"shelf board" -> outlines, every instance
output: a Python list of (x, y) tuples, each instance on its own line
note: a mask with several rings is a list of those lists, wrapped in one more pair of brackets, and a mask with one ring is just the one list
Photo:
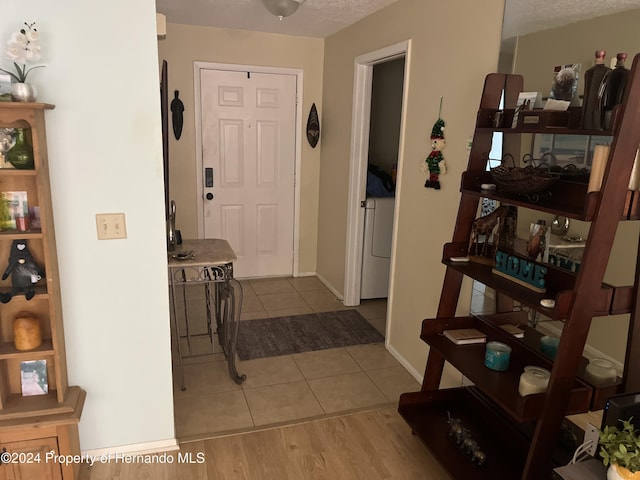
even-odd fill
[(17, 350), (13, 343), (6, 343), (0, 344), (0, 360), (8, 359), (10, 358), (27, 360), (31, 359), (35, 356), (41, 356), (54, 355), (55, 351), (53, 347), (52, 340), (48, 339), (43, 341), (43, 343), (38, 347), (34, 349), (26, 351)]
[(0, 105), (0, 109), (12, 109), (43, 110), (54, 109), (56, 105), (46, 103), (38, 102), (2, 102)]
[[(547, 194), (541, 194), (539, 200), (534, 203), (524, 196), (504, 192), (481, 190), (481, 184), (494, 184), (490, 171), (481, 170), (469, 170), (462, 173), (461, 192), (480, 197), (492, 199), (502, 203), (531, 209), (584, 221), (591, 221), (594, 216), (600, 196), (600, 192), (587, 192), (588, 184), (561, 179), (551, 188)], [(632, 219), (633, 214), (640, 218), (640, 198), (633, 202), (634, 192), (628, 191), (624, 210), (619, 217), (621, 221)]]
[[(400, 397), (398, 411), (412, 429), (438, 461), (454, 479), (492, 480), (501, 479), (516, 479), (521, 477), (533, 433), (533, 424), (526, 424), (519, 427), (511, 423), (498, 413), (498, 409), (474, 387), (464, 387), (451, 389), (403, 393)], [(463, 426), (468, 429), (488, 458), (483, 466), (474, 465), (467, 454), (459, 448), (449, 435), (450, 427), (448, 421), (449, 417), (460, 419)], [(563, 446), (560, 438), (554, 449), (549, 470), (556, 466), (564, 465), (568, 463), (577, 445)]]
[[(421, 339), (438, 352), (497, 404), (514, 420), (521, 423), (538, 420), (542, 415), (545, 399), (545, 393), (522, 396), (518, 393), (519, 380), (525, 366), (533, 365), (552, 370), (551, 360), (500, 328), (488, 319), (494, 317), (488, 314), (483, 318), (479, 316), (470, 316), (449, 318), (427, 319), (423, 321)], [(487, 334), (487, 341), (497, 341), (508, 344), (512, 349), (509, 366), (506, 371), (499, 372), (491, 370), (484, 365), (486, 344), (456, 345), (443, 335), (441, 331), (457, 328), (475, 328)], [(566, 414), (584, 413), (589, 410), (592, 392), (592, 388), (580, 381), (576, 381), (569, 400)], [(495, 315), (502, 320), (510, 318), (521, 318), (521, 312)]]
[[(499, 110), (488, 108), (480, 108), (477, 115), (476, 127), (475, 131), (478, 133), (493, 133), (498, 132), (508, 134), (555, 134), (588, 136), (611, 136), (615, 133), (611, 130), (585, 129), (579, 128), (581, 117), (581, 107), (571, 107), (565, 112), (561, 112), (545, 111), (541, 109), (525, 110), (523, 114), (558, 115), (565, 115), (556, 126), (543, 126), (536, 124), (522, 124), (514, 128), (511, 127), (515, 111), (514, 109), (503, 109), (503, 126), (498, 128), (493, 126), (493, 120), (495, 113)], [(615, 107), (612, 117), (611, 125), (615, 125), (619, 114), (619, 107)]]
[[(443, 467), (456, 479), (490, 480), (519, 478), (525, 463), (529, 440), (493, 410), (489, 408), (474, 395), (473, 387), (449, 389), (428, 392), (417, 392), (405, 393), (400, 396), (398, 411)], [(460, 420), (463, 426), (469, 429), (471, 435), (485, 454), (487, 459), (485, 465), (477, 466), (472, 463), (468, 454), (460, 449), (449, 435), (450, 427), (448, 421), (449, 415)]]
[(37, 176), (37, 169), (22, 169), (4, 168), (0, 168), (0, 176)]
[(0, 231), (0, 237), (4, 240), (18, 240), (23, 239), (27, 240), (32, 239), (40, 239), (44, 238), (43, 234), (41, 229), (31, 229), (27, 231), (19, 231), (15, 229), (11, 230)]
[[(30, 301), (46, 299), (49, 297), (46, 286), (42, 286), (35, 286), (35, 294), (33, 298), (29, 300), (26, 300), (25, 295), (21, 293), (16, 295), (11, 298), (11, 302), (16, 301)], [(12, 291), (12, 287), (0, 287), (0, 293), (9, 293)]]
[[(443, 263), (448, 267), (464, 275), (468, 276), (493, 289), (502, 293), (509, 297), (554, 320), (563, 320), (567, 318), (569, 311), (576, 279), (576, 274), (549, 264), (543, 264), (547, 268), (546, 283), (546, 293), (540, 293), (519, 284), (503, 276), (494, 274), (492, 270), (493, 266), (472, 261), (466, 262), (453, 262), (448, 259), (452, 257), (466, 257), (468, 250), (468, 243), (446, 243), (443, 250)], [(607, 284), (603, 284), (598, 298), (594, 298), (595, 310), (594, 316), (608, 316), (611, 311), (616, 287)], [(616, 307), (620, 312), (629, 311), (630, 305), (625, 304), (627, 299), (616, 296), (617, 300)], [(541, 299), (555, 299), (555, 308), (547, 308), (540, 305)], [(624, 290), (628, 287), (620, 287)]]
[(82, 390), (78, 387), (68, 387), (64, 402), (60, 403), (57, 398), (57, 392), (51, 389), (48, 394), (24, 397), (20, 394), (13, 394), (9, 395), (3, 408), (0, 412), (0, 429), (3, 425), (4, 421), (51, 415), (66, 414), (73, 412), (81, 394)]

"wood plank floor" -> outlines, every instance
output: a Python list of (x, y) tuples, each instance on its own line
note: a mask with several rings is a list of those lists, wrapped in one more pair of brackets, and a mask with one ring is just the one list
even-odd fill
[(441, 468), (399, 415), (395, 407), (391, 407), (261, 431), (186, 443), (181, 445), (180, 455), (191, 454), (194, 463), (201, 459), (202, 463), (185, 464), (178, 461), (178, 452), (171, 453), (174, 463), (166, 464), (138, 462), (129, 464), (114, 462), (82, 466), (80, 480), (283, 480), (293, 480), (410, 479), (451, 480), (445, 471)]

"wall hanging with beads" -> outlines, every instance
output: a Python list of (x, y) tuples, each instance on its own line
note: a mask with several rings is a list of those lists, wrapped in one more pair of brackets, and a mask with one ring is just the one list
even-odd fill
[(441, 96), (438, 119), (433, 126), (431, 136), (431, 151), (422, 166), (423, 172), (429, 174), (425, 184), (425, 188), (432, 188), (438, 190), (441, 188), (439, 176), (446, 173), (446, 165), (442, 151), (446, 144), (444, 137), (445, 121), (441, 118), (442, 104), (443, 99)]

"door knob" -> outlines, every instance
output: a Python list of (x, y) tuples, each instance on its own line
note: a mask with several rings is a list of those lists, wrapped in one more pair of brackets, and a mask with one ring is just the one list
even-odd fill
[(206, 199), (208, 200), (212, 200), (214, 197), (213, 193), (210, 192), (206, 194)]

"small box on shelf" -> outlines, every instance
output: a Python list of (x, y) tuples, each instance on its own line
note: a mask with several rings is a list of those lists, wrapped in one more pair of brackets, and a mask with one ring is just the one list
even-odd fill
[(0, 193), (0, 231), (11, 230), (25, 231), (29, 230), (29, 210), (26, 191), (6, 191)]

